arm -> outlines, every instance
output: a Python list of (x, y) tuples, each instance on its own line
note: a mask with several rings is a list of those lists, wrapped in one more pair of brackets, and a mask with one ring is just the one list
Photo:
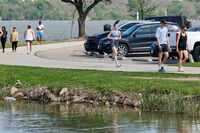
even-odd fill
[(10, 35), (10, 42), (12, 42), (12, 32)]
[(110, 32), (107, 37), (109, 39), (111, 39), (111, 32)]
[(35, 41), (36, 37), (34, 31), (32, 31), (33, 38)]
[(1, 29), (0, 32), (0, 37), (2, 37), (3, 33)]
[(156, 40), (157, 46), (161, 47), (160, 46), (159, 33), (159, 30), (157, 28), (156, 35)]
[(189, 52), (188, 38), (187, 32), (186, 34), (186, 47)]
[(178, 33), (176, 44), (176, 49), (178, 53), (179, 50), (178, 49), (180, 37), (180, 33)]

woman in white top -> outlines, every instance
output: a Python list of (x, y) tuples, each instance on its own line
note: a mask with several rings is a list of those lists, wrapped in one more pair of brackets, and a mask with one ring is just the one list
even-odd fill
[(114, 24), (112, 28), (112, 31), (109, 33), (108, 38), (112, 40), (112, 45), (111, 43), (112, 47), (112, 55), (116, 63), (116, 66), (119, 67), (122, 65), (118, 62), (117, 58), (118, 50), (119, 41), (121, 38), (121, 33), (116, 26), (116, 24)]
[(24, 36), (27, 46), (27, 54), (31, 54), (32, 48), (32, 43), (35, 39), (35, 34), (31, 27), (31, 25), (28, 25), (27, 30), (25, 32)]

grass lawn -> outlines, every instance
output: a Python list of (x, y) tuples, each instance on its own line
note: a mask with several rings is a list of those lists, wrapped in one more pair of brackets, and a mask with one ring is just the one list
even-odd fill
[(184, 64), (184, 66), (189, 67), (200, 67), (200, 62), (196, 62), (194, 63), (190, 63)]
[[(193, 63), (189, 63), (183, 64), (183, 66), (188, 67), (200, 67), (200, 62), (195, 62)], [(177, 66), (178, 68), (178, 64), (168, 64), (172, 66)]]
[[(161, 79), (153, 79), (155, 77), (156, 78), (191, 78), (193, 77), (200, 78), (200, 75), (182, 74), (171, 74), (149, 73), (127, 72), (96, 71), (94, 70), (82, 70), (60, 69), (36, 68), (30, 67), (26, 67), (8, 66), (0, 65), (0, 86), (3, 87), (7, 86), (11, 86), (15, 84), (17, 80), (20, 80), (24, 86), (28, 88), (31, 87), (40, 85), (50, 87), (48, 88), (55, 90), (63, 88), (61, 87), (79, 88), (94, 89), (100, 91), (110, 91), (114, 90), (127, 91), (132, 91), (144, 93), (147, 92), (154, 92), (165, 93), (174, 92), (181, 93), (185, 95), (192, 94), (200, 94), (200, 81), (181, 81)], [(152, 79), (146, 79), (134, 78), (132, 77), (151, 77)]]

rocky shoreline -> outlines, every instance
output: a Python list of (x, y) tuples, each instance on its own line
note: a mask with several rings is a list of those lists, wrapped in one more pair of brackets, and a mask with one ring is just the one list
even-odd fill
[(64, 88), (62, 89), (58, 92), (53, 92), (48, 89), (48, 87), (39, 87), (26, 91), (21, 90), (15, 87), (11, 87), (10, 91), (10, 95), (8, 97), (4, 97), (4, 100), (20, 100), (37, 101), (43, 103), (47, 103), (54, 102), (70, 104), (75, 104), (79, 103), (97, 105), (116, 106), (120, 105), (121, 106), (128, 106), (133, 108), (138, 107), (141, 105), (142, 96), (141, 94), (131, 93), (129, 92), (125, 93), (113, 91), (114, 92), (106, 92), (102, 91), (102, 92), (92, 90), (78, 89), (74, 89)]

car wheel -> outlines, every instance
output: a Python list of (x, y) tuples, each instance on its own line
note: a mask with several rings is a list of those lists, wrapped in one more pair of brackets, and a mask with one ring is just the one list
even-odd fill
[(127, 45), (125, 44), (119, 44), (119, 54), (120, 54), (124, 56), (128, 56), (128, 54), (129, 50)]
[(193, 52), (193, 56), (194, 60), (199, 62), (200, 60), (200, 46), (199, 46), (195, 47), (195, 48)]

